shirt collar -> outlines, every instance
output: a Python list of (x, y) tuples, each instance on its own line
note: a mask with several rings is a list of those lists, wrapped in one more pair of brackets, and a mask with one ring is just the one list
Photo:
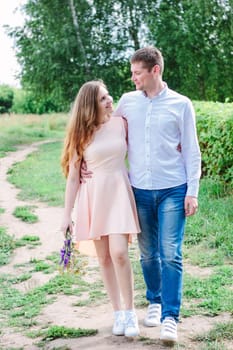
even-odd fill
[[(156, 95), (153, 97), (149, 99), (152, 100), (153, 100), (158, 98), (166, 94), (168, 89), (167, 83), (164, 81), (163, 82), (164, 86), (162, 90)], [(145, 91), (141, 91), (141, 94), (145, 97), (147, 98), (146, 92)]]

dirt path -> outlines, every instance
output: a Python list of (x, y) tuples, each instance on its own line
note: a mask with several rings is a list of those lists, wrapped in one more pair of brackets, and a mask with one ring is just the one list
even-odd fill
[[(149, 338), (147, 343), (140, 338), (132, 340), (121, 337), (111, 336), (112, 314), (111, 306), (107, 301), (103, 305), (92, 307), (74, 307), (73, 303), (77, 302), (77, 297), (73, 296), (63, 296), (59, 295), (53, 304), (45, 306), (41, 314), (37, 317), (37, 321), (40, 326), (52, 324), (61, 325), (68, 327), (94, 328), (98, 328), (98, 334), (95, 336), (76, 339), (59, 339), (52, 342), (43, 349), (47, 350), (58, 349), (71, 350), (82, 349), (109, 350), (118, 349), (120, 345), (122, 349), (147, 350), (154, 349), (158, 350), (167, 349), (158, 341), (160, 328), (147, 328), (143, 326), (143, 319), (146, 309), (137, 309), (140, 327), (141, 337)], [(54, 207), (48, 207), (42, 203), (36, 203), (37, 207), (35, 211), (39, 218), (39, 222), (32, 224), (28, 224), (21, 221), (14, 217), (12, 213), (15, 207), (36, 204), (29, 202), (23, 202), (16, 198), (19, 190), (7, 181), (7, 170), (16, 162), (23, 161), (28, 155), (36, 150), (41, 142), (29, 146), (20, 148), (15, 152), (10, 153), (5, 157), (0, 159), (0, 208), (4, 208), (5, 212), (0, 215), (0, 226), (7, 228), (7, 233), (19, 239), (26, 234), (39, 236), (42, 244), (31, 250), (25, 247), (17, 248), (11, 261), (10, 264), (0, 267), (0, 274), (5, 273), (15, 275), (19, 275), (23, 272), (22, 267), (17, 267), (14, 265), (28, 262), (33, 258), (42, 259), (55, 251), (59, 251), (62, 245), (63, 238), (59, 231), (60, 220), (62, 212), (62, 208)], [(179, 327), (179, 349), (192, 350), (199, 349), (190, 339), (193, 335), (210, 329), (215, 322), (228, 320), (231, 315), (225, 314), (214, 318), (195, 316), (181, 320)], [(1, 330), (0, 346), (0, 350), (18, 349), (31, 350), (38, 350), (34, 340), (27, 337), (22, 334), (16, 333), (14, 328), (10, 328)], [(36, 273), (31, 279), (20, 284), (20, 288), (26, 291), (37, 286), (42, 285), (55, 276), (50, 274)], [(82, 252), (88, 255), (89, 263), (92, 266), (97, 266), (97, 262), (92, 245), (88, 244), (83, 244), (80, 248)]]

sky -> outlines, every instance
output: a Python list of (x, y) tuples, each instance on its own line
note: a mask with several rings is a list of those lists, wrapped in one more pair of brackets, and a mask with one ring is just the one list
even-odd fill
[(22, 15), (19, 10), (15, 11), (18, 7), (26, 2), (26, 0), (0, 0), (0, 84), (5, 84), (16, 87), (20, 87), (20, 82), (16, 79), (15, 75), (20, 71), (20, 67), (17, 61), (15, 56), (15, 52), (13, 48), (13, 40), (7, 36), (3, 27), (6, 24), (12, 26), (18, 26), (22, 25), (24, 20)]

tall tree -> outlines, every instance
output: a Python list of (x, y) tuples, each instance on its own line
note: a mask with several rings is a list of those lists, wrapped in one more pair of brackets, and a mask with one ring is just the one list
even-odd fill
[(18, 57), (22, 68), (22, 85), (38, 99), (56, 110), (68, 108), (81, 84), (85, 81), (92, 79), (101, 78), (105, 81), (114, 97), (118, 98), (123, 92), (133, 88), (130, 79), (129, 58), (135, 49), (148, 44), (153, 44), (159, 47), (165, 55), (165, 78), (172, 87), (194, 99), (233, 100), (233, 80), (228, 78), (231, 76), (233, 37), (232, 26), (233, 9), (232, 0), (158, 0), (152, 1), (126, 0), (28, 0), (24, 8), (26, 19), (23, 28), (13, 28), (9, 32), (15, 39)]
[(166, 68), (165, 71), (165, 76), (171, 86), (195, 99), (214, 100), (224, 101), (227, 97), (232, 100), (233, 98), (233, 80), (229, 79), (231, 66), (233, 41), (232, 24), (233, 13), (232, 0), (201, 0), (197, 1), (185, 0), (161, 0), (160, 5), (155, 10), (156, 26), (151, 20), (148, 24), (155, 43), (164, 51)]
[(88, 74), (89, 76), (89, 66), (86, 57), (86, 52), (82, 38), (82, 36), (80, 32), (80, 28), (78, 16), (75, 8), (74, 1), (75, 0), (69, 0), (69, 4), (72, 15), (73, 22), (75, 30), (76, 31), (77, 43), (80, 48), (80, 52), (84, 61), (85, 72), (87, 76)]

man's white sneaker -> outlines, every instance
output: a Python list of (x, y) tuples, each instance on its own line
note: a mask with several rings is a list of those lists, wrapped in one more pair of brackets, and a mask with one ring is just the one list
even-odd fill
[(120, 336), (125, 334), (125, 316), (123, 311), (115, 311), (114, 314), (114, 322), (112, 330), (112, 334), (115, 335)]
[(140, 332), (139, 331), (138, 321), (137, 316), (135, 312), (136, 311), (126, 311), (125, 316), (125, 333), (124, 333), (126, 337), (133, 337), (138, 336)]
[(161, 313), (161, 305), (159, 304), (150, 304), (148, 307), (146, 318), (144, 320), (144, 325), (148, 327), (155, 327), (160, 325)]
[(167, 317), (163, 320), (162, 325), (161, 334), (160, 339), (165, 343), (175, 343), (177, 340), (177, 324), (174, 318), (171, 317)]

